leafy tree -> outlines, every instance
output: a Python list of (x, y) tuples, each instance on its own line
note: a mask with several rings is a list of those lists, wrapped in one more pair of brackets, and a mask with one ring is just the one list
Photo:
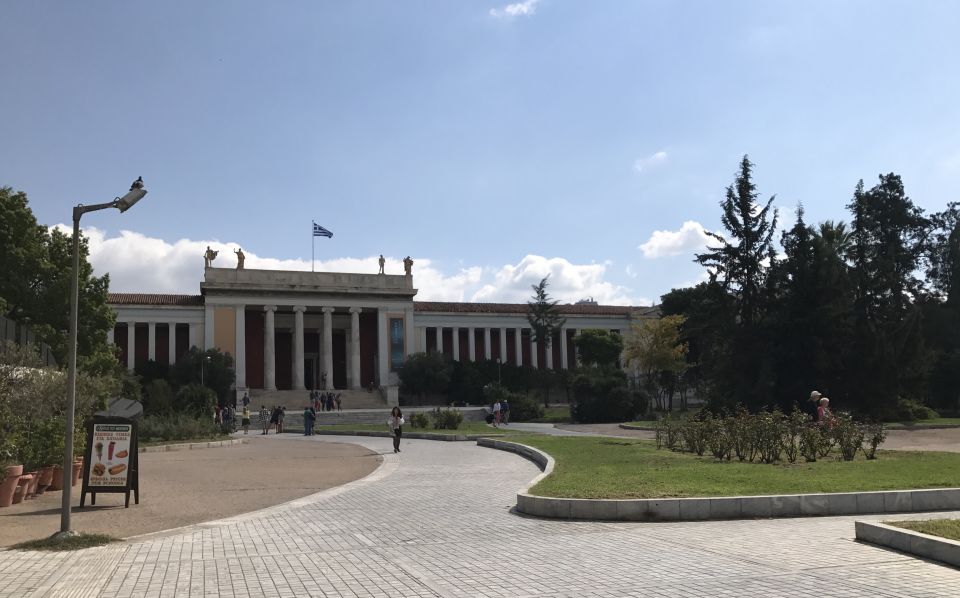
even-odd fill
[(402, 385), (402, 391), (417, 395), (422, 399), (425, 394), (441, 394), (446, 393), (451, 379), (451, 366), (448, 360), (441, 354), (434, 352), (430, 353), (416, 353), (408, 357), (402, 368), (398, 372)]
[[(532, 300), (527, 302), (528, 308), (527, 318), (531, 328), (531, 339), (538, 343), (543, 343), (546, 351), (551, 351), (553, 338), (561, 331), (566, 319), (561, 316), (557, 307), (558, 301), (551, 300), (546, 290), (548, 285), (549, 275), (541, 280), (538, 285), (531, 285), (534, 292)], [(552, 371), (544, 370), (538, 376), (545, 406), (549, 406), (549, 399), (550, 389), (556, 385), (556, 377)]]
[(227, 353), (214, 349), (203, 351), (196, 347), (191, 347), (171, 369), (170, 375), (172, 383), (178, 388), (193, 384), (201, 384), (202, 375), (202, 385), (214, 390), (221, 406), (233, 403), (231, 392), (235, 379), (234, 365), (232, 357)]
[(949, 202), (946, 210), (933, 214), (930, 219), (932, 225), (929, 260), (929, 265), (927, 271), (927, 277), (934, 290), (941, 296), (946, 297), (948, 305), (960, 307), (960, 202)]
[(583, 329), (574, 338), (574, 343), (579, 352), (581, 363), (588, 366), (612, 367), (617, 363), (623, 350), (623, 340), (621, 335), (605, 329)]
[(658, 319), (644, 319), (633, 322), (631, 333), (626, 343), (625, 354), (628, 360), (636, 364), (643, 375), (648, 388), (656, 403), (657, 409), (664, 410), (669, 406), (665, 400), (669, 396), (672, 405), (672, 381), (681, 375), (686, 367), (687, 345), (680, 340), (680, 329), (686, 318), (681, 315), (668, 315)]
[[(72, 236), (55, 229), (48, 231), (38, 224), (30, 208), (25, 194), (3, 186), (0, 190), (0, 305), (7, 317), (30, 325), (40, 340), (50, 346), (58, 363), (67, 363), (72, 262)], [(81, 237), (80, 250), (78, 324), (78, 357), (83, 364), (88, 357), (113, 353), (106, 340), (106, 334), (114, 325), (115, 315), (107, 303), (109, 276), (95, 277), (88, 261), (88, 241)]]
[(187, 413), (199, 417), (208, 417), (213, 414), (217, 401), (217, 395), (211, 388), (193, 383), (179, 388), (176, 394), (175, 401), (176, 410), (180, 413)]

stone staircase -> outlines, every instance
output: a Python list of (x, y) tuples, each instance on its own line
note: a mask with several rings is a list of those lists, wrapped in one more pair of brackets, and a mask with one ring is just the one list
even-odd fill
[[(309, 402), (310, 391), (282, 390), (267, 391), (259, 389), (249, 389), (251, 411), (259, 410), (260, 406), (264, 405), (270, 408), (274, 406), (281, 406), (286, 408), (287, 412), (296, 411), (302, 412)], [(369, 392), (365, 390), (342, 390), (330, 392), (340, 393), (343, 410), (368, 409), (389, 409), (386, 402), (378, 391)]]

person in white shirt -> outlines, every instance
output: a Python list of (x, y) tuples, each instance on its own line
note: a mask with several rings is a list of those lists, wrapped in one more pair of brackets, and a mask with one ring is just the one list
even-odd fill
[(501, 419), (501, 404), (498, 399), (493, 405), (494, 423), (495, 428), (499, 426)]
[(399, 447), (402, 434), (402, 425), (405, 423), (400, 408), (395, 406), (392, 410), (387, 423), (393, 433), (393, 438), (394, 452), (397, 453), (401, 451)]

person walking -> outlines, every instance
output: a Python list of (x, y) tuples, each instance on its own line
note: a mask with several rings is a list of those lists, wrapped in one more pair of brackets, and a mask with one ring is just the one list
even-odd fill
[(829, 398), (825, 397), (820, 398), (817, 410), (817, 423), (821, 425), (826, 425), (828, 428), (832, 426), (832, 414), (829, 407)]
[(494, 402), (493, 407), (493, 412), (494, 418), (493, 423), (494, 427), (498, 427), (501, 420), (501, 411), (502, 407), (499, 399)]
[(387, 422), (389, 427), (393, 433), (393, 440), (394, 452), (396, 453), (400, 452), (400, 442), (402, 434), (402, 426), (405, 422), (399, 407), (396, 406), (392, 408), (390, 417)]
[(304, 410), (303, 416), (304, 424), (304, 435), (309, 436), (313, 435), (313, 430), (315, 418), (316, 417), (314, 409), (312, 405), (308, 405)]
[(341, 393), (338, 392), (335, 397), (335, 400), (337, 411), (342, 411), (342, 408)]
[(508, 425), (509, 421), (509, 412), (510, 408), (509, 405), (508, 400), (505, 396), (501, 403), (501, 421), (504, 425)]
[(279, 432), (279, 420), (280, 408), (279, 406), (275, 406), (272, 411), (270, 417), (270, 423), (272, 427), (274, 427), (277, 432)]
[(285, 406), (280, 408), (278, 416), (278, 420), (277, 433), (283, 433), (284, 429), (285, 410)]
[(271, 412), (264, 406), (266, 405), (261, 405), (261, 408), (259, 412), (259, 416), (260, 422), (262, 429), (262, 435), (267, 435), (269, 430), (270, 422), (270, 418)]
[(242, 427), (244, 431), (244, 435), (247, 435), (249, 430), (250, 424), (250, 412), (248, 407), (245, 404), (242, 410)]

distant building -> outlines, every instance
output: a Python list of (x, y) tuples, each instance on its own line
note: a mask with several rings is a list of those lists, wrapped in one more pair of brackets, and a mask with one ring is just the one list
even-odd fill
[(130, 369), (149, 360), (171, 365), (192, 346), (220, 349), (234, 356), (237, 390), (297, 390), (321, 388), (322, 373), (326, 373), (326, 387), (340, 389), (397, 386), (397, 371), (408, 355), (417, 352), (440, 352), (457, 361), (500, 359), (506, 363), (537, 368), (564, 369), (575, 367), (576, 359), (571, 340), (578, 330), (597, 328), (625, 332), (633, 317), (655, 316), (655, 308), (598, 305), (594, 300), (556, 306), (568, 321), (549, 349), (531, 341), (526, 304), (426, 302), (414, 301), (413, 276), (345, 273), (206, 268), (199, 295), (112, 293), (108, 299), (118, 318), (110, 340), (119, 347), (121, 359)]

